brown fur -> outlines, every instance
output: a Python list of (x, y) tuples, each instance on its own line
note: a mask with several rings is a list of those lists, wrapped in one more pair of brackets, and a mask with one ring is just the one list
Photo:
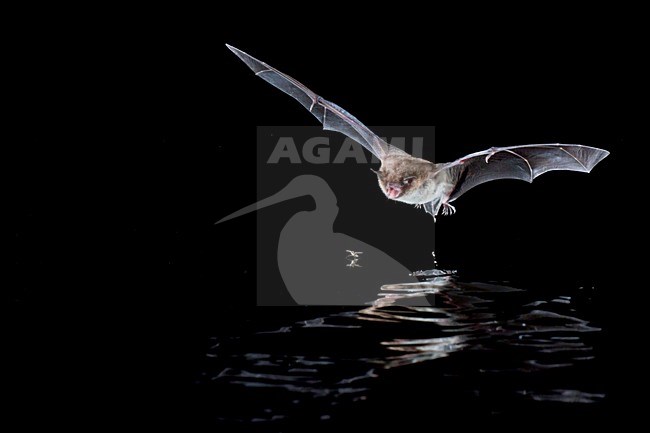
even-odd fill
[[(415, 192), (425, 185), (434, 169), (436, 165), (426, 160), (405, 155), (392, 155), (385, 158), (378, 173), (378, 178), (381, 189), (386, 194), (389, 183), (397, 183), (402, 184), (402, 193), (398, 200), (408, 200), (409, 196), (416, 195)], [(416, 177), (408, 184), (404, 184), (403, 180), (408, 177)]]

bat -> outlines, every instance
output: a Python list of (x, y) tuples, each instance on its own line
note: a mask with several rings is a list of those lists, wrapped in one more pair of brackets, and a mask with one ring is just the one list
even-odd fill
[(610, 154), (607, 150), (575, 144), (534, 144), (504, 147), (495, 147), (467, 155), (449, 163), (435, 163), (415, 157), (400, 149), (387, 143), (349, 113), (337, 105), (324, 99), (293, 78), (262, 62), (234, 47), (225, 45), (259, 77), (291, 96), (299, 102), (322, 123), (324, 129), (339, 132), (353, 139), (381, 161), (380, 170), (375, 170), (380, 188), (387, 198), (424, 208), (435, 220), (442, 207), (442, 215), (454, 214), (456, 210), (451, 203), (471, 189), (486, 182), (501, 179), (517, 179), (531, 182), (538, 176), (549, 171), (564, 170), (589, 173), (599, 162)]

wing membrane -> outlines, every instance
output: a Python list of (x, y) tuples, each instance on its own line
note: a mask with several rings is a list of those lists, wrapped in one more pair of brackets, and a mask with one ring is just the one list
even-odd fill
[(339, 106), (320, 97), (298, 81), (263, 62), (234, 47), (226, 45), (234, 53), (258, 76), (295, 99), (315, 116), (323, 125), (324, 129), (340, 132), (356, 141), (378, 158), (382, 159), (387, 153), (403, 152), (397, 148), (391, 146), (371, 131), (356, 118)]
[(581, 172), (589, 172), (603, 159), (608, 155), (608, 151), (592, 147), (572, 144), (540, 144), (495, 148), (471, 154), (443, 166), (441, 170), (448, 170), (451, 179), (456, 183), (448, 201), (453, 201), (472, 188), (489, 181), (501, 179), (517, 179), (531, 182), (537, 177), (546, 172), (556, 170), (565, 170)]

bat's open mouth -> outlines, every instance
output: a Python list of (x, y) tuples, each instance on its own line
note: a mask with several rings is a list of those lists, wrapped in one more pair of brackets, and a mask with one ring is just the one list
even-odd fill
[(390, 184), (387, 189), (387, 194), (389, 198), (394, 199), (398, 198), (402, 193), (402, 187), (394, 184)]

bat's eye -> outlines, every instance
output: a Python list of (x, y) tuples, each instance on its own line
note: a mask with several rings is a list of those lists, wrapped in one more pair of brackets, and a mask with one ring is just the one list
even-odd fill
[(412, 177), (407, 177), (402, 180), (402, 183), (405, 185), (411, 184), (412, 182), (415, 178), (415, 176), (410, 176)]

